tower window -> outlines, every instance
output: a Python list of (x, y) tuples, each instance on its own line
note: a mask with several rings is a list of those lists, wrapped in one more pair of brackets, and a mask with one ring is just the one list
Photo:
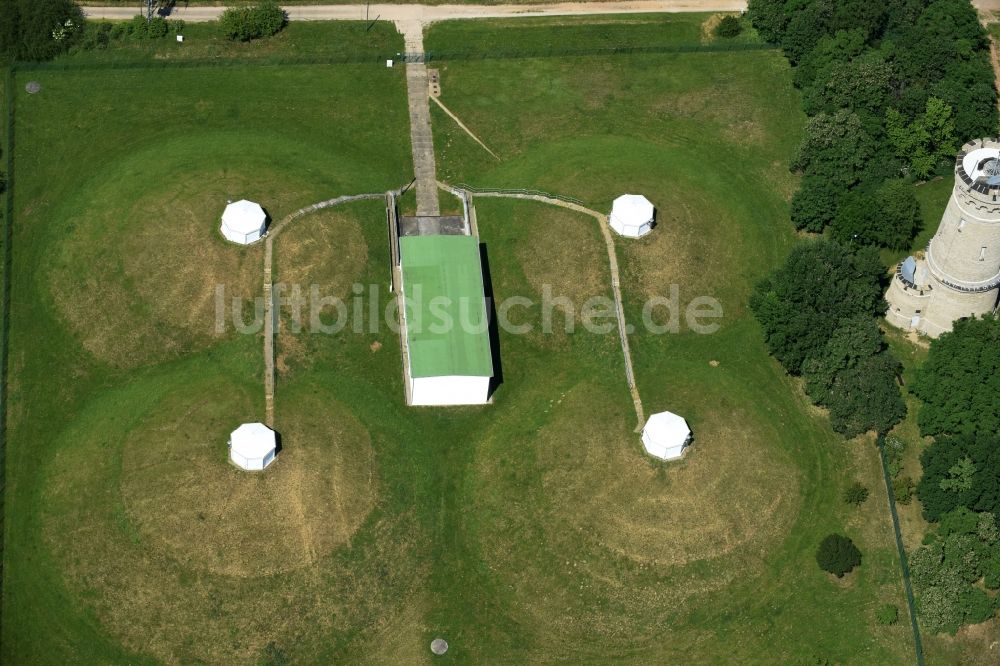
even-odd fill
[(979, 258), (980, 261), (984, 261), (985, 259), (986, 252), (987, 248), (984, 246), (985, 247), (981, 247)]

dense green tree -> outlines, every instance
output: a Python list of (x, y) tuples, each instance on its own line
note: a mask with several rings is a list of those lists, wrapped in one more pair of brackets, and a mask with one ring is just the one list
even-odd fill
[[(878, 433), (886, 433), (906, 416), (906, 408), (900, 392), (897, 377), (901, 370), (900, 363), (886, 351), (859, 360), (857, 364), (845, 369), (838, 374), (832, 397), (824, 404), (828, 408), (833, 429), (842, 435), (849, 438), (871, 431)], [(897, 500), (906, 502), (897, 496)]]
[(39, 61), (48, 60), (69, 49), (82, 34), (84, 23), (82, 12), (73, 0), (4, 0), (0, 5), (0, 53), (6, 60)]
[(834, 239), (846, 244), (854, 243), (900, 249), (907, 249), (921, 223), (922, 219), (919, 203), (916, 198), (911, 184), (903, 180), (894, 179), (883, 182), (877, 189), (857, 189), (844, 196), (838, 207), (836, 216), (831, 225), (831, 234)]
[(989, 589), (994, 590), (1000, 589), (1000, 549), (994, 548), (988, 555), (982, 566), (984, 575), (984, 586)]
[(877, 354), (885, 348), (881, 332), (874, 317), (869, 313), (862, 313), (843, 319), (821, 347), (808, 357), (802, 366), (802, 375), (805, 380), (805, 390), (814, 403), (826, 405), (833, 397), (839, 375), (847, 368), (856, 366), (859, 362)]
[(781, 39), (781, 46), (788, 60), (794, 65), (815, 46), (820, 39), (834, 32), (832, 28), (835, 9), (835, 3), (831, 0), (813, 0), (790, 16)]
[(828, 79), (830, 69), (839, 64), (849, 62), (866, 50), (865, 36), (862, 30), (856, 29), (850, 30), (839, 30), (832, 35), (822, 38), (813, 49), (806, 54), (793, 71), (793, 81), (797, 87), (808, 88), (818, 79), (821, 84)]
[(802, 230), (814, 233), (820, 233), (836, 218), (841, 192), (841, 188), (825, 177), (807, 175), (802, 180), (800, 188), (793, 196), (790, 207), (790, 215), (796, 229)]
[(749, 0), (747, 4), (747, 12), (754, 27), (765, 41), (773, 43), (780, 43), (790, 16), (786, 12), (786, 0)]
[(797, 245), (783, 264), (757, 285), (750, 299), (750, 306), (762, 327), (769, 350), (792, 374), (800, 374), (805, 360), (820, 351), (843, 321), (858, 315), (876, 316), (886, 310), (880, 281), (885, 271), (875, 250), (864, 248), (854, 252), (833, 241), (818, 240)]
[(951, 64), (940, 79), (927, 87), (927, 95), (942, 99), (951, 108), (954, 121), (955, 135), (962, 138), (959, 144), (972, 138), (995, 135), (998, 123), (997, 96), (992, 68), (987, 53), (983, 51), (966, 60), (960, 60)]
[[(977, 437), (940, 437), (921, 453), (923, 474), (917, 487), (917, 495), (921, 502), (925, 519), (934, 522), (940, 520), (942, 516), (962, 507), (977, 512), (990, 512), (1000, 514), (1000, 439), (984, 435)], [(967, 486), (963, 477), (970, 472), (970, 481)]]
[(1000, 430), (1000, 321), (991, 317), (978, 319), (962, 319), (955, 322), (953, 330), (932, 341), (927, 360), (918, 372), (912, 390), (923, 402), (917, 417), (922, 434), (931, 436), (955, 434), (991, 437)]
[(845, 108), (831, 114), (820, 113), (807, 121), (804, 137), (791, 164), (792, 169), (824, 178), (843, 189), (849, 188), (857, 183), (868, 166), (877, 149), (876, 143), (866, 131), (857, 115)]
[(924, 113), (908, 124), (900, 112), (891, 108), (886, 111), (886, 133), (895, 155), (908, 164), (910, 172), (918, 178), (927, 178), (941, 162), (952, 163), (957, 149), (957, 142), (955, 138), (955, 125), (951, 107), (939, 98), (929, 97), (926, 103)]
[(829, 534), (819, 545), (816, 555), (817, 562), (822, 569), (839, 577), (848, 573), (861, 564), (862, 554), (848, 537), (837, 534)]
[(1000, 584), (995, 568), (1000, 565), (995, 515), (988, 513), (977, 514), (963, 507), (943, 515), (938, 529), (926, 536), (931, 542), (910, 554), (910, 574), (917, 591), (921, 622), (929, 631), (954, 633), (963, 624), (976, 624), (990, 618), (994, 614), (995, 604), (978, 585), (981, 580), (988, 589), (995, 582)]
[(890, 94), (896, 78), (894, 67), (880, 52), (868, 51), (848, 61), (833, 63), (814, 84), (803, 94), (803, 109), (810, 115), (822, 112), (829, 113), (845, 108), (873, 118), (881, 117), (890, 99)]

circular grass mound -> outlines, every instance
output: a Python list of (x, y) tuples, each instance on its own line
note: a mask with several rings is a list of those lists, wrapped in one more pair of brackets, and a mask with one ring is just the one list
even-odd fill
[(228, 463), (227, 436), (242, 421), (255, 421), (249, 396), (226, 385), (213, 385), (211, 395), (184, 392), (168, 396), (127, 436), (122, 453), (122, 499), (129, 518), (144, 541), (174, 557), (185, 566), (233, 576), (260, 576), (312, 564), (336, 547), (347, 542), (373, 506), (375, 497), (372, 451), (367, 432), (349, 412), (334, 410), (312, 395), (282, 404), (280, 414), (287, 427), (280, 430), (282, 448), (276, 460), (264, 472), (245, 472)]
[[(795, 467), (766, 444), (771, 433), (759, 431), (741, 414), (710, 414), (707, 422), (696, 424), (696, 443), (683, 460), (665, 464), (645, 455), (626, 402), (608, 401), (608, 391), (587, 381), (546, 400), (548, 418), (531, 438), (519, 441), (503, 434), (517, 427), (508, 418), (498, 423), (479, 447), (474, 486), (480, 491), (469, 499), (483, 523), (478, 533), (483, 558), (514, 595), (511, 612), (545, 632), (538, 646), (543, 653), (564, 642), (584, 644), (597, 635), (610, 646), (624, 640), (631, 646), (662, 638), (662, 626), (687, 598), (725, 587), (776, 548), (795, 516), (798, 486)], [(525, 399), (541, 401), (536, 394)]]
[[(52, 224), (58, 239), (46, 274), (56, 310), (65, 319), (84, 347), (97, 357), (123, 369), (152, 363), (207, 347), (222, 337), (235, 335), (233, 298), (241, 298), (243, 323), (254, 323), (256, 297), (262, 296), (263, 242), (245, 248), (223, 240), (218, 222), (228, 200), (246, 198), (261, 202), (273, 223), (295, 210), (338, 193), (340, 187), (325, 181), (315, 155), (303, 154), (298, 146), (263, 136), (257, 139), (210, 135), (190, 137), (138, 152), (98, 173), (79, 193), (56, 212), (62, 219)], [(150, 164), (166, 177), (151, 181)]]
[(405, 511), (386, 515), (377, 508), (374, 457), (366, 430), (335, 397), (305, 376), (282, 387), (283, 450), (264, 474), (241, 472), (226, 463), (226, 439), (232, 423), (255, 418), (257, 387), (219, 379), (218, 370), (198, 358), (168, 375), (161, 373), (113, 390), (89, 405), (60, 437), (55, 456), (46, 466), (39, 526), (66, 591), (109, 639), (134, 655), (144, 655), (162, 663), (259, 663), (277, 650), (295, 662), (319, 663), (332, 643), (346, 640), (362, 651), (395, 618), (402, 618), (424, 584), (420, 529)]

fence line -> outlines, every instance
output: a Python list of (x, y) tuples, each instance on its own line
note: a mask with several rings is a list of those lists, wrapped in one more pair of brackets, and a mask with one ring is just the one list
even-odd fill
[(538, 190), (526, 189), (483, 188), (475, 187), (463, 183), (459, 183), (456, 188), (477, 194), (517, 195), (533, 197), (543, 197), (562, 201), (585, 207), (586, 203), (577, 198), (569, 196), (550, 193)]
[(18, 69), (27, 71), (42, 70), (64, 71), (69, 70), (126, 70), (254, 66), (269, 67), (305, 65), (366, 64), (382, 64), (389, 59), (404, 62), (424, 62), (456, 60), (524, 59), (531, 58), (704, 53), (769, 51), (777, 48), (769, 44), (747, 43), (713, 43), (709, 44), (693, 44), (572, 48), (556, 47), (532, 49), (443, 51), (419, 53), (362, 53), (320, 56), (299, 56), (256, 58), (207, 58), (148, 60), (82, 61), (17, 62)]
[[(4, 571), (5, 546), (4, 539), (6, 528), (5, 512), (6, 508), (5, 496), (6, 486), (6, 437), (8, 401), (7, 381), (8, 373), (8, 347), (10, 312), (10, 273), (12, 261), (12, 243), (14, 164), (14, 122), (15, 68), (11, 66), (6, 70), (4, 99), (5, 107), (5, 135), (4, 148), (6, 184), (4, 193), (5, 207), (2, 222), (2, 255), (0, 267), (0, 627), (2, 627), (2, 614), (5, 572)], [(2, 654), (2, 632), (0, 632), (0, 654)]]
[(894, 531), (895, 539), (903, 577), (904, 587), (912, 629), (917, 665), (924, 666), (925, 662), (915, 603), (907, 558), (902, 538), (890, 472), (885, 451), (885, 438), (884, 434), (878, 434), (877, 443)]

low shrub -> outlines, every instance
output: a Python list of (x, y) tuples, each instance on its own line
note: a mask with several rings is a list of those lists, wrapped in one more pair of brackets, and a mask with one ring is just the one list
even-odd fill
[(897, 606), (890, 604), (884, 604), (877, 609), (876, 614), (876, 621), (879, 625), (888, 626), (894, 625), (897, 623), (899, 614)]
[(274, 0), (265, 0), (254, 6), (229, 8), (221, 15), (219, 23), (223, 33), (229, 40), (246, 42), (256, 39), (272, 36), (282, 30), (287, 22), (287, 17), (283, 9)]
[(730, 39), (736, 37), (742, 32), (742, 25), (738, 17), (729, 15), (722, 18), (714, 29), (715, 36)]

